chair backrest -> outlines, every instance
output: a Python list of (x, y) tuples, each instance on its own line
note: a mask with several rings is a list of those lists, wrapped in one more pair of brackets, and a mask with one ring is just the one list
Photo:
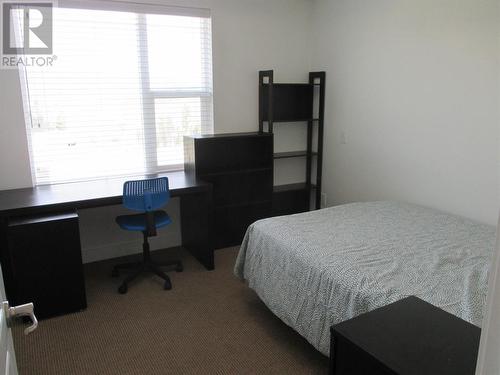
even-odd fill
[(169, 201), (170, 197), (168, 178), (164, 177), (151, 179), (130, 181), (125, 182), (123, 188), (123, 204), (126, 208), (137, 211), (146, 212), (157, 209), (165, 205)]

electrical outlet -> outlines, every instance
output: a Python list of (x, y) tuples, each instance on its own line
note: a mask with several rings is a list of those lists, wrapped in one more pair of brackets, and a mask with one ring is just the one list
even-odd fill
[(321, 208), (323, 208), (327, 207), (327, 197), (326, 193), (321, 193)]

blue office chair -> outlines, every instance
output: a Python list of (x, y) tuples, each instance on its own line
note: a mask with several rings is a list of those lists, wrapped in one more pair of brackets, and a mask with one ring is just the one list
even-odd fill
[(140, 214), (117, 216), (116, 221), (122, 229), (132, 231), (141, 231), (143, 234), (143, 258), (142, 262), (127, 263), (117, 265), (113, 268), (112, 275), (115, 277), (119, 276), (119, 270), (131, 270), (133, 273), (126, 277), (118, 289), (118, 293), (125, 294), (128, 289), (128, 284), (142, 273), (146, 272), (155, 274), (164, 280), (164, 289), (168, 290), (172, 288), (170, 277), (159, 268), (174, 265), (177, 272), (182, 272), (183, 268), (182, 263), (177, 260), (160, 263), (156, 263), (151, 259), (148, 238), (157, 235), (157, 229), (169, 225), (172, 221), (166, 212), (158, 209), (162, 207), (169, 201), (170, 197), (168, 178), (164, 177), (151, 179), (125, 182), (123, 189), (123, 204), (127, 209), (143, 212)]

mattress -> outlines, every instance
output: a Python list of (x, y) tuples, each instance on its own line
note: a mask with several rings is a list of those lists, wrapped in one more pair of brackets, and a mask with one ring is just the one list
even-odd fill
[(348, 204), (300, 214), (265, 219), (253, 223), (247, 230), (236, 261), (234, 272), (240, 279), (245, 280), (272, 312), (306, 339), (323, 354), (329, 355), (330, 326), (411, 295), (416, 296), (480, 327), (487, 290), (488, 271), (495, 243), (495, 228), (463, 218), (420, 206), (395, 202), (370, 202)]

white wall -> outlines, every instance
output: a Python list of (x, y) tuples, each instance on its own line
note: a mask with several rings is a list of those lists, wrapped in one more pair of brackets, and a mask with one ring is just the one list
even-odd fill
[[(499, 108), (498, 1), (494, 0), (227, 0), (143, 0), (163, 4), (211, 8), (213, 24), (214, 116), (216, 133), (257, 130), (257, 70), (274, 68), (276, 81), (306, 81), (309, 70), (327, 70), (327, 81), (324, 186), (329, 205), (359, 200), (398, 199), (431, 206), (493, 224), (497, 216), (500, 178), (498, 136)], [(0, 189), (30, 186), (31, 178), (18, 77), (14, 71), (0, 71)], [(114, 217), (122, 212), (120, 206), (81, 211), (82, 243), (86, 262), (139, 250), (141, 240), (116, 228)], [(155, 241), (154, 247), (180, 244), (178, 201), (173, 200), (167, 209), (176, 219), (173, 226)], [(300, 171), (285, 160), (276, 170), (276, 183), (291, 182), (301, 178)], [(301, 129), (296, 127), (292, 139), (279, 137), (277, 149), (300, 148)], [(341, 132), (345, 133), (347, 144), (340, 144)]]
[(20, 95), (19, 75), (14, 71), (0, 70), (0, 190), (31, 186), (32, 183), (25, 124), (23, 112), (23, 107)]
[[(499, 182), (499, 74), (500, 64), (498, 44), (500, 21), (498, 0), (314, 0), (312, 42), (314, 48), (312, 68), (327, 71), (326, 127), (324, 169), (324, 191), (328, 194), (329, 204), (380, 199), (397, 199), (431, 206), (494, 225), (498, 216)], [(341, 144), (342, 131), (345, 135), (346, 144)]]
[[(216, 133), (254, 131), (258, 130), (258, 69), (275, 69), (276, 81), (307, 81), (310, 56), (308, 38), (311, 4), (306, 0), (144, 0), (149, 3), (210, 8), (212, 12), (214, 88), (214, 123)], [(13, 71), (0, 71), (0, 190), (31, 186), (31, 178), (18, 74)], [(130, 253), (140, 249), (141, 238), (117, 229), (113, 218), (124, 211), (119, 206), (80, 211), (82, 243), (84, 262)], [(166, 210), (174, 217), (174, 224), (153, 241), (153, 247), (173, 246), (180, 244), (179, 205), (177, 200), (173, 200)]]

